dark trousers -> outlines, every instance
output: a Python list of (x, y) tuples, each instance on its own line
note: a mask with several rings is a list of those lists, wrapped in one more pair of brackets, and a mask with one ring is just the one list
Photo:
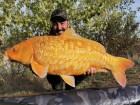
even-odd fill
[[(53, 89), (56, 90), (60, 90), (64, 89), (64, 82), (61, 78), (60, 76), (56, 75), (47, 75), (48, 82), (51, 84)], [(76, 86), (81, 83), (84, 79), (88, 77), (87, 75), (80, 75), (78, 76), (74, 76), (75, 78), (75, 84)], [(65, 84), (65, 90), (68, 90), (75, 89), (67, 84)]]

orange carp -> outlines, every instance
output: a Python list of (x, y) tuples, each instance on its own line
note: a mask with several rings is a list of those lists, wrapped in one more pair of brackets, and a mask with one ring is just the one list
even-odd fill
[(31, 64), (32, 70), (41, 78), (43, 78), (47, 76), (47, 74), (58, 75), (60, 75), (63, 80), (68, 84), (73, 87), (75, 87), (75, 80), (73, 75), (79, 75), (83, 74), (87, 71), (92, 68), (96, 68), (96, 72), (103, 72), (100, 70), (105, 69), (111, 71), (113, 75), (116, 80), (122, 87), (126, 87), (126, 79), (125, 70), (130, 68), (133, 67), (134, 63), (130, 60), (125, 58), (112, 56), (106, 52), (104, 46), (99, 43), (95, 41), (90, 40), (72, 35), (73, 34), (72, 29), (67, 29), (62, 35), (58, 36), (39, 36), (31, 38), (13, 46), (13, 47), (9, 49), (5, 52), (4, 57), (14, 60), (23, 64)]

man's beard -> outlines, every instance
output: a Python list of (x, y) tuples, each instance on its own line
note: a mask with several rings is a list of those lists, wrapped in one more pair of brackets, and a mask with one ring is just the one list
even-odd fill
[(56, 34), (59, 35), (63, 33), (64, 32), (66, 31), (63, 29), (61, 30), (56, 30)]

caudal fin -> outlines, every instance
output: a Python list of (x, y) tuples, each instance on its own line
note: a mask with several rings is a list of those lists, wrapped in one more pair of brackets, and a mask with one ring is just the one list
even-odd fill
[(134, 66), (134, 62), (131, 61), (131, 60), (124, 58), (119, 57), (115, 58), (116, 60), (116, 61), (113, 65), (112, 73), (114, 76), (117, 82), (124, 88), (126, 85), (126, 80), (127, 82), (126, 77), (125, 71), (130, 68)]

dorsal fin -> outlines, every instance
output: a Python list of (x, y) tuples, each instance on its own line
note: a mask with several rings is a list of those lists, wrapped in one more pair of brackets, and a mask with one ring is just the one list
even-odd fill
[(79, 40), (83, 40), (88, 42), (87, 43), (89, 42), (93, 44), (94, 47), (94, 45), (98, 47), (95, 48), (97, 48), (104, 52), (106, 51), (105, 47), (101, 44), (95, 41), (90, 40), (82, 37), (78, 34), (76, 33), (75, 32), (73, 28), (69, 28), (61, 35), (59, 36), (63, 37), (67, 37), (78, 38)]
[(81, 36), (76, 33), (75, 32), (73, 28), (69, 28), (61, 35), (59, 36), (66, 37), (73, 37), (74, 36), (79, 37)]

